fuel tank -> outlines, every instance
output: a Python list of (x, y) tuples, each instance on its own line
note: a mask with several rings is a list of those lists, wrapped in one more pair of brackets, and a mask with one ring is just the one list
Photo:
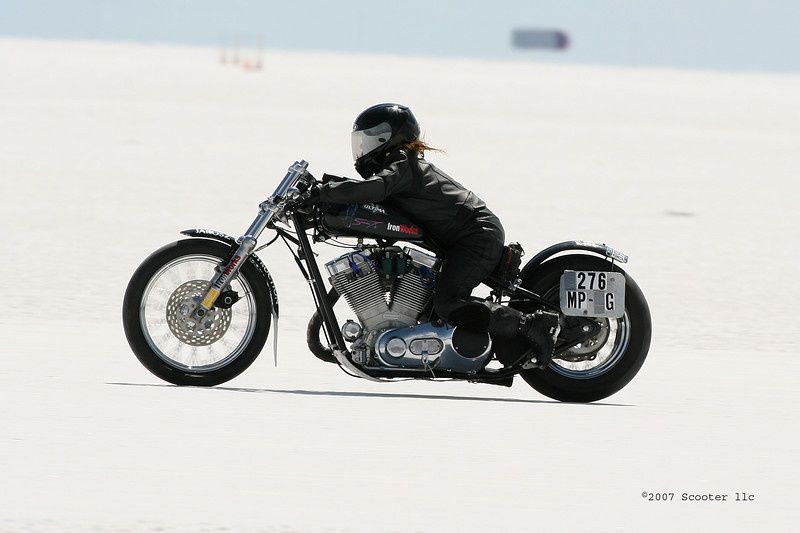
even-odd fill
[(423, 229), (395, 209), (385, 204), (369, 203), (362, 204), (326, 204), (323, 208), (323, 228), (329, 233), (335, 236), (346, 236), (376, 238), (410, 241), (424, 241)]

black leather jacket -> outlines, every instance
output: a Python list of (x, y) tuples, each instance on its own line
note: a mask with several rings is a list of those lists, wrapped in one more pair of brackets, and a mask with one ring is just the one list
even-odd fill
[(398, 150), (389, 155), (383, 170), (363, 181), (350, 180), (326, 183), (320, 187), (320, 201), (334, 203), (353, 203), (386, 202), (400, 210), (427, 232), (438, 245), (446, 249), (456, 244), (464, 244), (466, 239), (483, 232), (486, 227), (499, 229), (502, 237), (503, 231), (499, 221), (480, 198), (421, 157), (403, 150)]

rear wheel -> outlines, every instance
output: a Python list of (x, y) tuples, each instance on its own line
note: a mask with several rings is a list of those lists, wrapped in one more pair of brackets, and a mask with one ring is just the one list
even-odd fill
[(179, 385), (211, 386), (228, 381), (243, 372), (258, 356), (267, 338), (271, 320), (271, 302), (267, 283), (250, 261), (245, 262), (237, 276), (230, 281), (230, 290), (236, 292), (239, 299), (228, 308), (213, 308), (199, 326), (187, 318), (206, 292), (218, 266), (227, 262), (232, 252), (230, 246), (206, 239), (187, 239), (170, 244), (156, 251), (141, 264), (130, 280), (123, 304), (123, 322), (128, 342), (139, 361), (154, 374), (165, 381)]
[[(599, 400), (615, 393), (631, 381), (641, 367), (648, 353), (651, 337), (651, 318), (647, 303), (637, 283), (619, 267), (601, 258), (587, 255), (566, 255), (547, 261), (523, 278), (521, 286), (558, 305), (561, 274), (566, 270), (611, 271), (621, 272), (625, 277), (625, 314), (617, 319), (595, 318), (599, 327), (594, 337), (574, 346), (552, 360), (548, 367), (523, 371), (521, 375), (525, 381), (542, 394), (561, 401), (572, 402), (589, 402)], [(567, 318), (562, 316), (562, 322)]]

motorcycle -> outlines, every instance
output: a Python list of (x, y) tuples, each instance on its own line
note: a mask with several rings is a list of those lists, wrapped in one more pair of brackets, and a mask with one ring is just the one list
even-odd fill
[[(129, 345), (140, 362), (156, 376), (175, 385), (214, 386), (233, 379), (250, 366), (265, 346), (273, 320), (276, 328), (273, 351), (277, 365), (278, 293), (269, 272), (257, 253), (281, 239), (286, 244), (310, 287), (317, 308), (308, 325), (307, 340), (310, 351), (321, 360), (338, 365), (350, 375), (372, 381), (421, 380), (456, 380), (510, 386), (517, 375), (547, 397), (566, 402), (591, 402), (610, 396), (626, 385), (640, 369), (648, 353), (651, 336), (651, 319), (648, 305), (637, 283), (618, 265), (628, 262), (628, 256), (604, 244), (579, 241), (563, 242), (543, 249), (521, 267), (522, 248), (517, 243), (506, 246), (499, 265), (484, 283), (491, 291), (486, 300), (528, 313), (543, 309), (560, 313), (560, 330), (551, 362), (541, 369), (526, 339), (494, 339), (488, 334), (450, 325), (437, 317), (431, 303), (444, 254), (422, 229), (386, 203), (339, 206), (303, 206), (301, 194), (317, 184), (304, 161), (294, 162), (272, 195), (259, 205), (258, 216), (239, 239), (216, 231), (192, 228), (181, 233), (189, 238), (173, 242), (152, 253), (137, 269), (128, 284), (123, 303), (123, 325)], [(349, 251), (324, 264), (331, 287), (328, 291), (311, 242), (344, 245)], [(335, 306), (342, 295), (357, 320), (338, 321)], [(267, 228), (276, 234), (260, 247), (258, 240)]]

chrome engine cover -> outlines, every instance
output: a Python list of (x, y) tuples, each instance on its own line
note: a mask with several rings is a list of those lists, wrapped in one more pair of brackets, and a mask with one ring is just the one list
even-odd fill
[(410, 262), (412, 270), (403, 275), (398, 281), (391, 296), (391, 310), (396, 313), (412, 317), (416, 320), (426, 307), (432, 297), (435, 283), (435, 276), (440, 262), (436, 257), (412, 248), (406, 247), (403, 252)]
[[(439, 261), (436, 257), (412, 248), (407, 247), (403, 251), (410, 265), (410, 270), (397, 278), (393, 287), (386, 287), (376, 266), (372, 250), (368, 249), (345, 254), (327, 263), (326, 268), (330, 276), (330, 282), (340, 295), (344, 297), (360, 321), (366, 334), (392, 328), (414, 325), (422, 312), (427, 306), (432, 296)], [(390, 303), (386, 299), (387, 288), (391, 288)]]
[(481, 334), (464, 330), (447, 325), (438, 326), (429, 322), (408, 327), (388, 330), (380, 334), (375, 341), (375, 353), (383, 366), (394, 367), (429, 369), (440, 369), (464, 373), (474, 373), (485, 367), (492, 354), (492, 343), (488, 333)]
[[(435, 325), (429, 322), (418, 324), (432, 297), (440, 261), (434, 256), (413, 248), (406, 247), (402, 251), (403, 270), (394, 275), (388, 275), (378, 264), (386, 256), (387, 248), (364, 249), (343, 255), (326, 264), (331, 284), (347, 301), (364, 329), (356, 333), (355, 323), (347, 327), (353, 330), (347, 341), (352, 343), (350, 350), (353, 361), (366, 367), (384, 367), (415, 369), (422, 371), (437, 369), (463, 373), (473, 373), (483, 369), (492, 355), (492, 344), (488, 333), (481, 334), (445, 325)], [(392, 249), (393, 258), (400, 249)]]
[(385, 290), (369, 250), (365, 250), (344, 255), (326, 264), (326, 268), (330, 275), (330, 281), (333, 286), (346, 300), (351, 308), (355, 313), (366, 332), (389, 327), (401, 327), (415, 323), (416, 316), (412, 317), (391, 311), (385, 297)]

